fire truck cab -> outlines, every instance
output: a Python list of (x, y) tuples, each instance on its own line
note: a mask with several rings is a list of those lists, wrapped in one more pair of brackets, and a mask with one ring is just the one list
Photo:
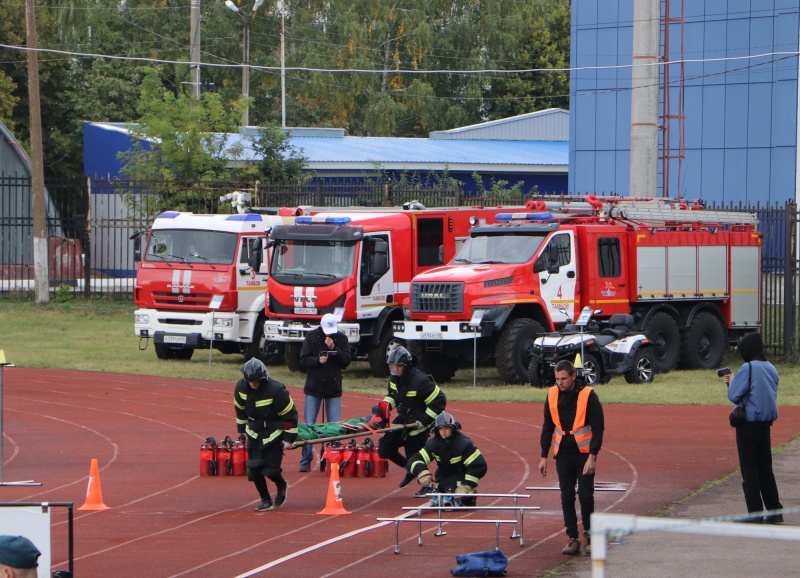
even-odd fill
[(332, 313), (339, 316), (339, 330), (347, 336), (356, 360), (368, 360), (373, 376), (387, 377), (386, 353), (396, 340), (392, 332), (392, 322), (402, 320), (401, 301), (407, 297), (411, 279), (414, 275), (446, 263), (469, 235), (471, 226), (496, 222), (493, 215), (509, 208), (458, 207), (435, 209), (365, 209), (327, 210), (297, 217), (294, 224), (274, 226), (268, 234), (272, 255), (264, 332), (267, 342), (285, 343), (285, 359), (290, 371), (300, 370), (299, 351), (306, 334), (318, 326), (323, 314)]
[(140, 349), (146, 349), (147, 342), (152, 339), (157, 357), (161, 359), (190, 359), (196, 349), (216, 349), (224, 353), (242, 353), (246, 358), (257, 357), (266, 362), (273, 362), (281, 354), (275, 343), (266, 343), (263, 337), (264, 310), (267, 275), (265, 255), (255, 253), (264, 251), (262, 241), (265, 229), (284, 222), (284, 217), (247, 213), (224, 215), (208, 215), (171, 211), (158, 215), (147, 235), (143, 251), (138, 238), (134, 250), (138, 266), (133, 298), (138, 308), (134, 313), (136, 336), (140, 337)]

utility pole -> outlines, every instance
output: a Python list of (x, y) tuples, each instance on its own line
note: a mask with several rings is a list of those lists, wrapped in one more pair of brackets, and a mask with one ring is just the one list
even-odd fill
[(286, 102), (285, 79), (285, 0), (281, 0), (280, 4), (281, 8), (281, 33), (280, 37), (281, 47), (280, 52), (281, 74), (281, 101), (282, 123), (282, 128), (286, 128)]
[(631, 108), (630, 196), (649, 197), (656, 196), (658, 168), (658, 130), (659, 74), (660, 16), (660, 0), (634, 0), (633, 53)]
[(30, 131), (31, 183), (33, 224), (34, 291), (36, 304), (49, 303), (49, 280), (46, 211), (44, 192), (43, 153), (40, 102), (40, 95), (37, 48), (38, 44), (36, 25), (34, 0), (25, 0), (26, 18), (26, 44), (28, 48), (28, 79)]
[(191, 0), (190, 7), (190, 70), (191, 93), (193, 98), (200, 99), (201, 78), (200, 71), (201, 56), (200, 11), (200, 0)]

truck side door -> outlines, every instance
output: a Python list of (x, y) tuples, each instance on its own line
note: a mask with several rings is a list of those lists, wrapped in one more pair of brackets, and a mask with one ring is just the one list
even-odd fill
[(365, 235), (361, 243), (361, 256), (358, 269), (358, 280), (357, 307), (359, 319), (368, 319), (377, 318), (385, 306), (394, 302), (395, 285), (394, 281), (393, 258), (391, 251), (390, 233)]
[[(534, 271), (538, 274), (541, 296), (547, 305), (551, 319), (557, 325), (574, 321), (578, 310), (576, 306), (576, 283), (577, 267), (574, 232), (569, 230), (555, 232), (542, 248), (534, 265)], [(561, 311), (566, 310), (566, 317)]]
[(255, 249), (257, 237), (242, 237), (233, 270), (236, 277), (236, 284), (239, 294), (238, 311), (254, 311), (257, 303), (259, 308), (264, 298), (267, 282), (268, 259), (263, 254), (260, 263), (260, 269), (257, 271), (251, 268), (248, 263), (252, 251), (256, 250), (263, 251), (261, 247)]
[(587, 232), (587, 247), (583, 257), (586, 261), (585, 293), (582, 298), (593, 309), (601, 309), (604, 317), (619, 313), (628, 313), (630, 308), (629, 299), (629, 287), (627, 271), (628, 265), (625, 258), (624, 240), (619, 233), (611, 232)]

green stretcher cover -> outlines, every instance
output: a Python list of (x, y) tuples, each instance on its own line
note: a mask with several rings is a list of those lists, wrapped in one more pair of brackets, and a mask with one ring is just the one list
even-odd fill
[[(307, 424), (302, 423), (298, 424), (298, 435), (297, 439), (303, 441), (313, 441), (317, 439), (362, 432), (369, 433), (371, 430), (363, 424), (369, 424), (371, 415), (338, 422)], [(376, 424), (371, 426), (373, 430), (381, 426)]]

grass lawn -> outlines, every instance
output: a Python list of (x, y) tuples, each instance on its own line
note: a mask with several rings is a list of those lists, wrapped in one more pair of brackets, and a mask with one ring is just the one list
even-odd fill
[[(152, 343), (142, 342), (148, 349), (140, 351), (140, 339), (133, 334), (133, 303), (131, 299), (86, 301), (79, 299), (41, 305), (29, 302), (0, 297), (0, 350), (4, 351), (7, 362), (22, 367), (69, 369), (227, 381), (232, 383), (240, 377), (239, 368), (243, 361), (241, 355), (224, 355), (215, 351), (209, 356), (208, 350), (197, 351), (191, 361), (157, 360)], [(656, 376), (652, 384), (628, 385), (622, 376), (613, 378), (610, 383), (596, 386), (603, 403), (692, 404), (728, 405), (724, 384), (714, 370), (672, 371)], [(546, 389), (501, 385), (494, 368), (478, 368), (476, 377), (471, 370), (458, 370), (454, 380), (444, 386), (449, 400), (528, 402), (545, 400)], [(365, 362), (355, 362), (345, 372), (345, 389), (382, 396), (386, 386), (386, 380), (372, 377)], [(800, 405), (800, 367), (775, 363), (781, 378), (779, 396), (780, 405)], [(291, 386), (303, 386), (304, 374), (290, 372), (283, 366), (269, 367), (273, 377)], [(723, 363), (735, 370), (742, 364), (738, 354), (732, 350)]]

